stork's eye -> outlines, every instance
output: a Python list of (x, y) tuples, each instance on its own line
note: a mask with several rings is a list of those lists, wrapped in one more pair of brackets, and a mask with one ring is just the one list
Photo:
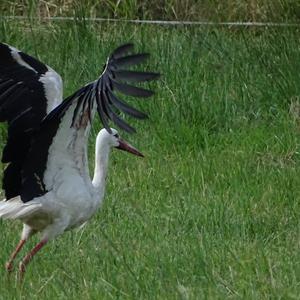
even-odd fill
[(114, 134), (114, 137), (119, 138), (119, 135), (118, 134)]

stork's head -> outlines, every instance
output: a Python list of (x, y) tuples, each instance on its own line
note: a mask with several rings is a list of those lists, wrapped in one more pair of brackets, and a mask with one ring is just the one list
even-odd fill
[(97, 138), (97, 143), (100, 142), (109, 145), (109, 147), (114, 147), (114, 148), (126, 151), (138, 156), (144, 157), (145, 156), (134, 147), (120, 137), (116, 129), (111, 128), (112, 133), (109, 133), (106, 129), (102, 129), (99, 133)]

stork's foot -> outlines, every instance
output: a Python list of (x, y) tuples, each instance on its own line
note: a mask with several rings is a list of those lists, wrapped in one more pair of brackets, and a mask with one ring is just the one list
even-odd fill
[(20, 274), (24, 274), (26, 270), (26, 267), (24, 263), (23, 262), (22, 260), (19, 264), (19, 272)]
[(5, 268), (8, 273), (11, 273), (13, 271), (14, 267), (13, 262), (12, 261), (8, 261), (5, 265)]
[(22, 260), (19, 264), (19, 269), (18, 278), (21, 283), (23, 281), (26, 269), (26, 266), (23, 262)]

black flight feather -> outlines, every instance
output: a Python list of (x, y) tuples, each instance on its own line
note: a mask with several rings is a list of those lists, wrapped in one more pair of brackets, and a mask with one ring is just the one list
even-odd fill
[(150, 55), (147, 53), (144, 53), (140, 54), (131, 55), (123, 57), (122, 57), (112, 61), (113, 62), (113, 66), (117, 66), (117, 68), (126, 67), (142, 63), (143, 62), (147, 59), (148, 59)]
[(128, 53), (128, 52), (133, 50), (134, 45), (131, 43), (126, 44), (122, 45), (114, 50), (111, 56), (112, 57), (115, 59), (119, 58)]
[(117, 98), (110, 90), (107, 91), (108, 97), (113, 105), (118, 109), (127, 114), (138, 119), (144, 119), (148, 117), (147, 114), (144, 113), (132, 107), (126, 103)]
[(113, 79), (118, 80), (125, 81), (138, 82), (149, 81), (157, 78), (161, 75), (158, 73), (143, 72), (124, 70), (123, 70), (112, 71)]
[(146, 98), (151, 96), (155, 93), (153, 91), (137, 87), (133, 86), (123, 83), (118, 82), (114, 80), (111, 80), (112, 86), (113, 88), (118, 90), (120, 92), (125, 94), (126, 95), (137, 97), (146, 97)]

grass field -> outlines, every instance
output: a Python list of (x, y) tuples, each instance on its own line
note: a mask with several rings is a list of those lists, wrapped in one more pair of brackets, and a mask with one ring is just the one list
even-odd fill
[[(17, 23), (0, 23), (1, 40), (40, 58), (64, 76), (65, 96), (100, 74), (106, 57), (115, 46), (130, 41), (135, 43), (137, 49), (151, 52), (152, 56), (146, 68), (163, 73), (160, 81), (151, 85), (157, 92), (155, 98), (140, 102), (139, 106), (150, 113), (150, 120), (143, 122), (130, 121), (138, 128), (138, 134), (125, 137), (145, 154), (146, 158), (142, 159), (115, 151), (111, 157), (107, 192), (103, 207), (83, 230), (69, 232), (50, 243), (34, 260), (22, 285), (6, 275), (4, 268), (0, 268), (0, 299), (254, 299), (298, 299), (300, 292), (300, 178), (299, 174), (300, 84), (300, 49), (298, 29), (265, 29), (257, 30), (243, 29), (134, 26), (115, 24), (64, 23), (40, 26)], [(1, 242), (0, 263), (4, 264), (19, 237), (21, 224), (0, 220)], [(93, 170), (93, 144), (100, 124), (95, 124), (90, 141), (91, 170)], [(5, 138), (5, 129), (1, 128), (1, 136)], [(38, 240), (33, 239), (26, 251)]]

